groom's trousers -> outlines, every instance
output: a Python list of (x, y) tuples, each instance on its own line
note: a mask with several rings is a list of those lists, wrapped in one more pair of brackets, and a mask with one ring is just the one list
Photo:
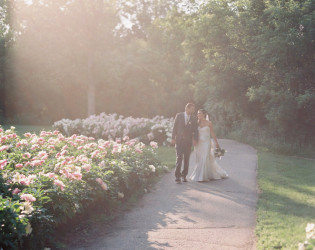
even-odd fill
[[(178, 178), (182, 177), (186, 177), (188, 173), (189, 161), (189, 159), (191, 151), (191, 143), (185, 143), (181, 144), (177, 144), (175, 145), (176, 151), (176, 164), (175, 177)], [(184, 168), (182, 172), (181, 173), (182, 162), (184, 158)]]

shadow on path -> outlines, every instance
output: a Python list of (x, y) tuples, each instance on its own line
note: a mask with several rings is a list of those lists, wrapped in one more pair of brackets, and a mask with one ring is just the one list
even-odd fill
[(97, 239), (93, 245), (72, 248), (74, 249), (193, 249), (243, 249), (254, 249), (254, 232), (257, 196), (256, 177), (257, 158), (255, 150), (249, 146), (228, 140), (221, 140), (221, 145), (229, 151), (224, 158), (219, 162), (222, 167), (226, 169), (230, 177), (226, 179), (207, 182), (191, 182), (179, 184), (174, 183), (174, 171), (164, 176), (151, 193), (146, 194), (131, 211), (123, 215), (118, 220), (113, 227), (104, 229), (104, 237)]

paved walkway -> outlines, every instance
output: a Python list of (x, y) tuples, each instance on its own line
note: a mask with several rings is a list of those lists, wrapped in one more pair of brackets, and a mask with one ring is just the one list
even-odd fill
[(193, 182), (174, 184), (174, 171), (165, 175), (150, 193), (146, 194), (132, 210), (124, 215), (110, 230), (105, 237), (98, 240), (91, 246), (82, 249), (129, 249), (221, 249), (255, 249), (255, 236), (254, 231), (256, 216), (257, 188), (256, 183), (257, 158), (255, 150), (250, 146), (230, 140), (220, 140), (220, 145), (228, 151), (224, 157), (218, 163), (227, 171), (230, 177), (229, 179), (212, 181), (203, 183)]

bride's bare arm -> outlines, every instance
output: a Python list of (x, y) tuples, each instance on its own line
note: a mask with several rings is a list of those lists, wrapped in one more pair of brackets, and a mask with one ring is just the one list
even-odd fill
[(216, 146), (217, 148), (221, 148), (220, 147), (215, 134), (213, 128), (212, 122), (210, 120), (208, 124), (208, 125), (210, 129), (210, 133), (212, 138), (215, 140)]

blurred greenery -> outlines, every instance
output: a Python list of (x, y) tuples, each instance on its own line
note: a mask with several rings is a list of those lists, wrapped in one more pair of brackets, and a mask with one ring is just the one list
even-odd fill
[(315, 4), (314, 0), (281, 0), (277, 1), (255, 0), (232, 0), (204, 1), (202, 5), (195, 1), (146, 0), (74, 1), (57, 0), (33, 1), (31, 5), (21, 1), (0, 1), (0, 122), (11, 124), (50, 124), (63, 118), (73, 119), (86, 117), (88, 100), (94, 100), (97, 114), (102, 112), (143, 117), (162, 115), (169, 117), (182, 110), (187, 102), (192, 101), (207, 110), (221, 137), (240, 137), (244, 141), (258, 141), (265, 146), (271, 143), (284, 148), (293, 145), (292, 149), (281, 149), (277, 151), (293, 153), (306, 147), (314, 150), (315, 120), (315, 59)]

